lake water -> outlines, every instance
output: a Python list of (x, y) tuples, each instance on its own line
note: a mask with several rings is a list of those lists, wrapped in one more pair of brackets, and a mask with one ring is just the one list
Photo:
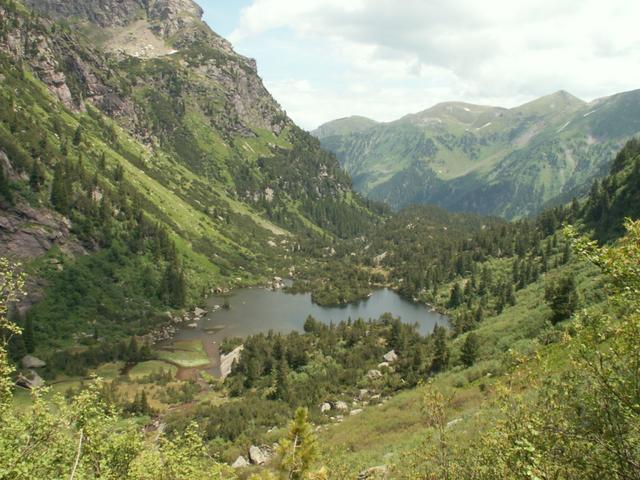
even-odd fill
[[(201, 340), (212, 363), (208, 370), (215, 375), (219, 374), (219, 344), (224, 338), (238, 336), (242, 337), (272, 330), (276, 332), (287, 333), (295, 330), (302, 331), (307, 316), (311, 315), (318, 320), (327, 323), (360, 318), (367, 319), (375, 319), (388, 312), (401, 319), (405, 323), (418, 323), (421, 334), (430, 334), (436, 324), (448, 326), (448, 318), (429, 310), (426, 306), (410, 302), (388, 289), (381, 289), (373, 292), (370, 298), (342, 307), (322, 307), (312, 303), (310, 294), (287, 294), (280, 290), (274, 291), (263, 288), (247, 288), (233, 291), (229, 297), (213, 297), (208, 300), (207, 309), (209, 313), (196, 323), (196, 328), (181, 326), (171, 341), (188, 340)], [(223, 304), (226, 298), (229, 302), (231, 308), (214, 310), (213, 306)]]

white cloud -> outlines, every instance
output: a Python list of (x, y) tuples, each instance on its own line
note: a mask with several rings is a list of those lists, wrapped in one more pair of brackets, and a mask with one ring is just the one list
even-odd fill
[(382, 120), (428, 107), (434, 102), (455, 99), (488, 103), (497, 102), (509, 106), (562, 88), (588, 99), (640, 86), (640, 37), (637, 33), (637, 20), (640, 16), (640, 3), (623, 0), (523, 0), (517, 1), (487, 0), (351, 0), (255, 0), (241, 12), (241, 19), (231, 38), (235, 43), (262, 36), (273, 30), (286, 29), (295, 38), (324, 46), (331, 56), (341, 59), (344, 70), (339, 73), (347, 84), (359, 87), (341, 89), (324, 85), (321, 79), (297, 78), (308, 83), (292, 86), (291, 81), (267, 82), (280, 102), (306, 126), (347, 114), (363, 114)]

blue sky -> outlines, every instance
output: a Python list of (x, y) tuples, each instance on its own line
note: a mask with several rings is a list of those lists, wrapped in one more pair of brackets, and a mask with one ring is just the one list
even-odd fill
[(389, 122), (408, 113), (421, 111), (439, 102), (455, 100), (510, 107), (562, 89), (586, 100), (640, 87), (640, 40), (635, 23), (640, 16), (640, 3), (623, 0), (518, 0), (401, 0), (197, 0), (204, 10), (207, 23), (217, 32), (231, 41), (238, 53), (257, 59), (259, 72), (269, 90), (293, 119), (304, 128), (311, 129), (326, 121), (355, 114)]

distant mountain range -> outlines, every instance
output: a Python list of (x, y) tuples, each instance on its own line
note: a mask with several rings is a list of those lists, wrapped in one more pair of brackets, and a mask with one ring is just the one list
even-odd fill
[(321, 140), (322, 146), (336, 154), (342, 166), (351, 174), (356, 189), (373, 199), (385, 201), (397, 209), (413, 203), (430, 203), (455, 211), (465, 211), (498, 215), (511, 219), (530, 215), (555, 202), (563, 202), (588, 189), (594, 179), (605, 174), (613, 154), (631, 137), (640, 132), (640, 89), (588, 102), (583, 101), (562, 90), (512, 109), (455, 102), (441, 103), (419, 113), (408, 115), (390, 123), (379, 123), (365, 117), (351, 117), (328, 122), (312, 133)]

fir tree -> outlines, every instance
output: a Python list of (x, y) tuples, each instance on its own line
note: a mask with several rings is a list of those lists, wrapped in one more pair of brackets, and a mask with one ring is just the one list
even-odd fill
[(4, 168), (0, 165), (0, 195), (7, 201), (11, 203), (13, 200), (13, 196), (10, 185), (5, 173)]
[(461, 348), (461, 360), (465, 366), (470, 367), (475, 363), (479, 349), (479, 343), (477, 335), (473, 332), (470, 332), (467, 336)]
[(448, 304), (448, 308), (453, 309), (459, 307), (462, 303), (462, 292), (459, 283), (455, 283), (451, 290), (450, 294), (450, 298)]
[(43, 166), (39, 160), (35, 160), (32, 165), (32, 166), (29, 178), (29, 183), (32, 189), (37, 192), (44, 183), (45, 179), (45, 175)]
[(310, 469), (317, 456), (317, 441), (308, 418), (308, 410), (305, 408), (298, 408), (295, 413), (294, 420), (290, 423), (288, 432), (284, 438), (280, 440), (278, 448), (280, 459), (279, 469), (289, 480), (302, 480)]
[(82, 141), (82, 128), (80, 125), (76, 128), (72, 142), (74, 146), (79, 146)]
[(578, 296), (574, 279), (572, 275), (567, 275), (547, 287), (545, 291), (545, 299), (552, 311), (551, 322), (555, 324), (570, 318), (577, 307), (578, 303)]
[(51, 203), (57, 211), (63, 214), (67, 214), (69, 209), (70, 195), (64, 169), (62, 162), (59, 162), (56, 166), (54, 173), (51, 192)]
[(434, 354), (431, 368), (433, 372), (439, 372), (443, 371), (448, 367), (450, 356), (450, 352), (447, 343), (447, 333), (445, 328), (436, 325), (433, 332), (434, 342)]

